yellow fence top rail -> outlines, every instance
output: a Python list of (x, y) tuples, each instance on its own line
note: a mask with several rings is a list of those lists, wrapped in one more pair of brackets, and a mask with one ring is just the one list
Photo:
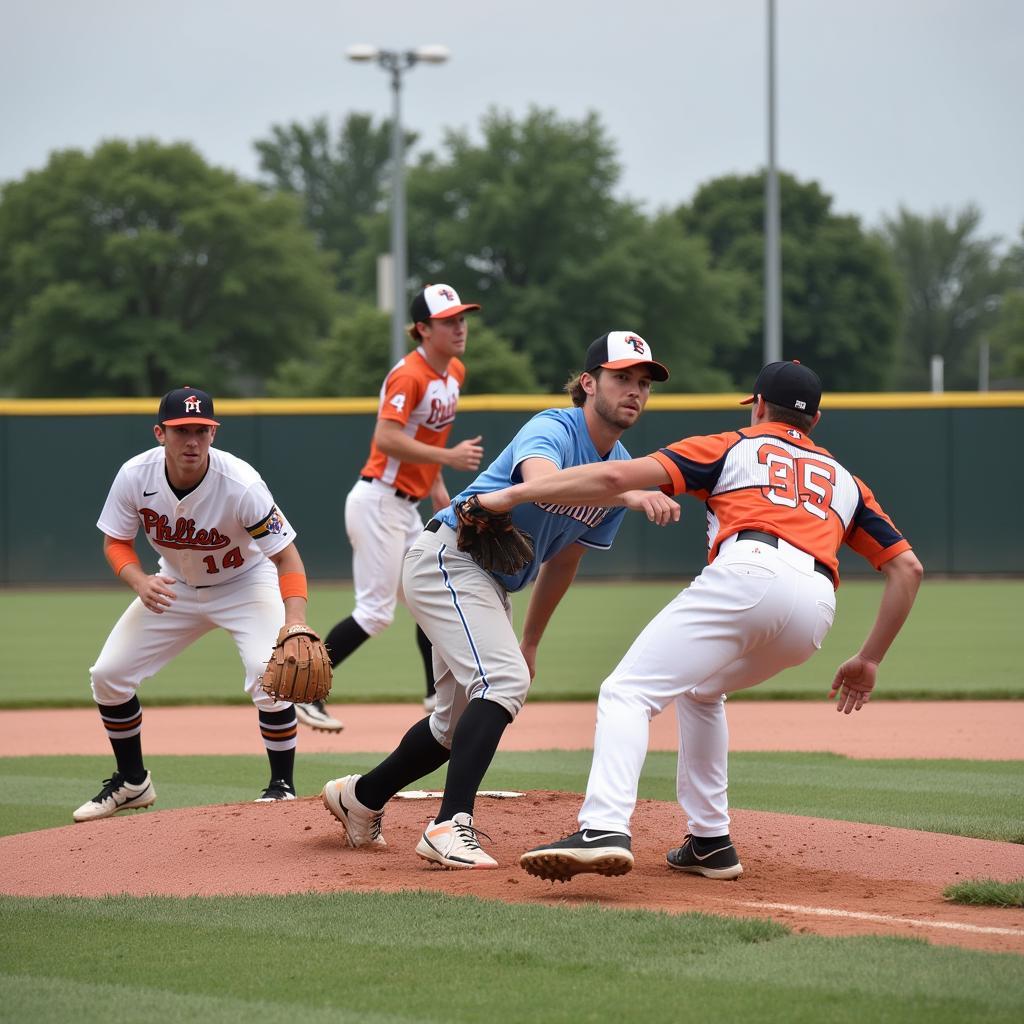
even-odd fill
[[(836, 409), (915, 409), (1024, 407), (1024, 391), (991, 391), (987, 392), (947, 392), (827, 393), (822, 400), (822, 411)], [(272, 415), (334, 415), (375, 414), (378, 408), (378, 397), (353, 398), (276, 398), (216, 399), (217, 416)], [(160, 397), (149, 398), (35, 399), (0, 399), (0, 415), (15, 416), (150, 415), (154, 417)], [(470, 395), (460, 398), (459, 411), (515, 411), (527, 413), (569, 404), (566, 395)], [(743, 394), (653, 395), (647, 406), (649, 410), (684, 411), (737, 410)]]

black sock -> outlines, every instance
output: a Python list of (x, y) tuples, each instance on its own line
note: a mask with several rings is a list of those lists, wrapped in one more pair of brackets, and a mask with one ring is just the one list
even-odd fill
[(358, 780), (355, 787), (356, 798), (367, 807), (374, 810), (380, 810), (395, 793), (445, 764), (450, 756), (450, 751), (435, 739), (430, 729), (429, 718), (423, 718), (409, 729), (396, 749), (380, 764)]
[(368, 639), (370, 635), (363, 630), (353, 618), (350, 616), (333, 626), (324, 641), (329, 653), (332, 667), (336, 667)]
[(435, 693), (435, 682), (433, 670), (432, 645), (423, 630), (417, 625), (416, 630), (416, 640), (424, 666), (426, 689), (426, 695), (432, 697)]
[(476, 795), (485, 774), (490, 765), (504, 731), (513, 719), (504, 707), (492, 701), (477, 698), (470, 701), (456, 726), (443, 799), (436, 820), (447, 821), (460, 812), (472, 814)]
[(691, 836), (694, 848), (697, 852), (705, 852), (711, 850), (717, 850), (732, 844), (729, 832), (724, 835), (716, 837), (703, 837)]
[(264, 742), (283, 743), (290, 743), (287, 749), (272, 749), (268, 746), (266, 751), (270, 767), (270, 781), (283, 780), (294, 790), (293, 778), (296, 747), (295, 739), (297, 734), (297, 716), (293, 706), (276, 712), (260, 710), (258, 715)]
[(142, 756), (141, 741), (142, 708), (136, 695), (120, 706), (97, 705), (115, 757), (118, 772), (130, 783), (137, 785), (142, 783), (146, 774)]

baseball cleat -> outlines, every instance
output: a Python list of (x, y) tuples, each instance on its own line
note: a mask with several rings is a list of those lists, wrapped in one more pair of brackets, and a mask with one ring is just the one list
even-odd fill
[(381, 833), (383, 810), (375, 811), (362, 804), (355, 796), (355, 786), (361, 775), (350, 775), (326, 782), (322, 790), (322, 800), (326, 809), (344, 826), (348, 845), (353, 848), (369, 846), (383, 848), (388, 845)]
[(433, 820), (429, 823), (415, 849), (416, 854), (423, 859), (447, 869), (487, 869), (499, 867), (497, 861), (482, 850), (478, 837), (491, 838), (473, 826), (472, 816), (465, 812), (458, 812), (449, 820), (440, 822)]
[(627, 874), (634, 864), (630, 835), (613, 831), (594, 829), (583, 829), (563, 839), (537, 847), (521, 855), (518, 863), (527, 873), (546, 880), (565, 882), (578, 874), (593, 873), (605, 876), (617, 876)]
[(741, 877), (743, 870), (737, 852), (728, 834), (722, 837), (704, 838), (685, 835), (682, 845), (669, 851), (666, 856), (668, 864), (674, 869), (701, 875), (708, 878), (729, 880)]
[(296, 715), (299, 722), (318, 731), (333, 732), (341, 731), (344, 727), (341, 721), (333, 717), (326, 709), (324, 701), (318, 701), (307, 704), (294, 704)]
[(270, 802), (290, 800), (296, 800), (296, 795), (293, 787), (288, 781), (281, 779), (276, 780), (271, 780), (270, 784), (263, 791), (261, 795), (253, 802)]
[(109, 817), (121, 811), (151, 806), (156, 801), (156, 793), (148, 770), (141, 784), (130, 784), (120, 772), (115, 771), (109, 779), (104, 780), (103, 788), (97, 795), (74, 811), (73, 819), (76, 823)]

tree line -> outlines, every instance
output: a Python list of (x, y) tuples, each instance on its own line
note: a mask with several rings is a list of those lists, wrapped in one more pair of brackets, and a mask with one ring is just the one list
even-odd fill
[[(106, 141), (90, 153), (67, 149), (0, 191), (0, 391), (12, 396), (153, 396), (189, 380), (222, 395), (324, 396), (376, 394), (389, 364), (389, 316), (375, 308), (377, 256), (388, 249), (389, 122), (353, 112), (332, 129), (326, 118), (275, 126), (255, 144), (260, 170), (257, 182), (209, 165), (189, 144)], [(636, 329), (674, 373), (661, 392), (743, 391), (762, 363), (764, 175), (721, 176), (702, 185), (690, 201), (652, 213), (617, 195), (622, 169), (616, 148), (596, 113), (575, 121), (536, 107), (520, 118), (492, 109), (476, 134), (449, 130), (436, 152), (422, 152), (407, 170), (410, 290), (443, 279), (483, 307), (470, 332), (468, 393), (556, 392), (578, 364), (588, 342), (608, 329)], [(783, 173), (781, 180), (783, 353), (816, 367), (830, 391), (927, 390), (932, 356), (943, 355), (947, 389), (975, 389), (983, 346), (993, 386), (1024, 386), (1024, 234), (1008, 244), (982, 235), (977, 207), (921, 215), (902, 208), (871, 230), (836, 210), (821, 185)]]

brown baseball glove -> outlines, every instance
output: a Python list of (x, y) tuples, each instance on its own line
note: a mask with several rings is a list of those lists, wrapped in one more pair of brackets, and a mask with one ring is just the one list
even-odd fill
[(532, 538), (513, 524), (511, 514), (492, 511), (481, 504), (476, 494), (457, 505), (455, 509), (458, 521), (457, 532), (457, 546), (459, 550), (470, 554), (481, 567), (488, 571), (505, 575), (515, 575), (534, 558), (534, 548)]
[(305, 624), (293, 624), (280, 630), (260, 682), (263, 690), (278, 700), (300, 703), (310, 703), (324, 699), (331, 690), (332, 668), (326, 647), (316, 632)]

